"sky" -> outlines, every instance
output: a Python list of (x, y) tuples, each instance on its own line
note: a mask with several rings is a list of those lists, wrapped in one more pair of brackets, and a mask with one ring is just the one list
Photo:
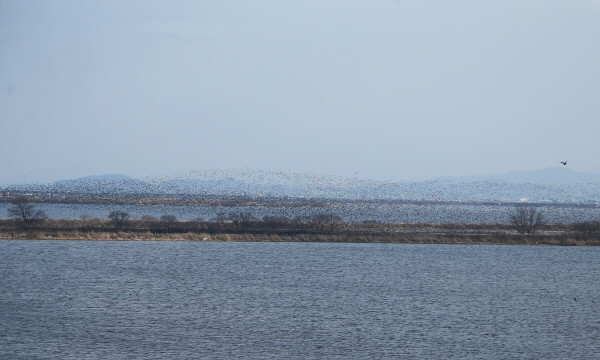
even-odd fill
[(138, 177), (167, 175), (205, 169), (254, 169), (391, 180), (413, 180), (439, 177), (484, 175), (560, 166), (566, 159), (571, 170), (600, 173), (600, 0), (322, 0), (156, 1), (0, 0), (0, 184), (43, 182), (94, 175), (117, 173)]

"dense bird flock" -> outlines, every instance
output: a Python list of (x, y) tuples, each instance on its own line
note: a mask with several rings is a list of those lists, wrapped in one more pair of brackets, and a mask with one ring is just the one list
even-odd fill
[(172, 215), (182, 220), (213, 219), (220, 214), (233, 212), (233, 208), (250, 212), (257, 218), (278, 216), (292, 218), (324, 213), (335, 214), (345, 221), (465, 223), (485, 223), (504, 222), (510, 209), (520, 203), (544, 207), (550, 220), (556, 222), (590, 221), (600, 218), (597, 205), (600, 201), (600, 183), (543, 184), (483, 181), (463, 182), (452, 180), (398, 182), (369, 180), (357, 178), (327, 177), (308, 174), (254, 170), (213, 170), (193, 172), (181, 175), (160, 176), (137, 179), (122, 175), (109, 175), (59, 181), (47, 184), (16, 185), (0, 188), (5, 209), (13, 195), (29, 195), (33, 202), (44, 203), (50, 216), (61, 218), (77, 218), (81, 216), (104, 217), (117, 207), (137, 217)]

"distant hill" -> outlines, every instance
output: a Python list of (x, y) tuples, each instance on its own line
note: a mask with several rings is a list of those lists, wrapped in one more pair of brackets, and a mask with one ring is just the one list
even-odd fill
[(576, 172), (566, 168), (550, 168), (528, 172), (514, 172), (501, 175), (437, 179), (430, 181), (396, 182), (368, 180), (354, 178), (332, 177), (286, 172), (271, 172), (259, 170), (221, 170), (199, 171), (177, 176), (152, 177), (141, 180), (124, 175), (116, 174), (93, 176), (38, 185), (15, 185), (0, 190), (9, 193), (19, 192), (64, 195), (161, 196), (179, 197), (194, 196), (244, 196), (310, 198), (330, 198), (364, 200), (398, 200), (421, 201), (508, 202), (522, 201), (539, 202), (575, 202), (600, 203), (600, 175)]
[(135, 180), (135, 179), (129, 176), (121, 174), (107, 174), (103, 175), (97, 175), (84, 177), (72, 180), (66, 180), (69, 181), (78, 181), (82, 182), (97, 181), (120, 181)]
[(456, 182), (478, 182), (501, 183), (519, 183), (523, 184), (528, 183), (535, 184), (548, 185), (552, 184), (561, 185), (600, 183), (600, 174), (573, 171), (564, 166), (547, 168), (533, 171), (520, 171), (494, 175), (445, 178), (441, 180)]
[(117, 195), (142, 194), (148, 189), (148, 183), (122, 174), (110, 174), (106, 175), (91, 176), (70, 180), (64, 180), (55, 182), (47, 186), (47, 190), (54, 193), (67, 194), (106, 195), (110, 194)]
[(62, 195), (120, 195), (141, 194), (148, 190), (148, 183), (125, 175), (117, 174), (109, 174), (107, 175), (100, 175), (84, 177), (75, 179), (61, 180), (52, 183), (44, 184), (16, 185), (9, 186), (4, 189), (5, 192), (25, 192), (49, 194)]

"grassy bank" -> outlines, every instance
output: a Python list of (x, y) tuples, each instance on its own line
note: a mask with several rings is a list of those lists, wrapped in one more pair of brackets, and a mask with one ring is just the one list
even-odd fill
[(422, 244), (477, 244), (595, 246), (600, 245), (600, 236), (592, 234), (570, 230), (566, 225), (548, 225), (534, 236), (519, 234), (506, 225), (456, 224), (341, 224), (328, 228), (317, 228), (300, 224), (272, 224), (268, 227), (261, 223), (247, 224), (243, 227), (232, 223), (196, 222), (180, 222), (168, 223), (133, 221), (117, 226), (106, 220), (52, 220), (31, 224), (26, 224), (12, 220), (2, 220), (0, 224), (0, 239), (45, 239), (131, 241), (211, 241), (266, 242), (319, 242), (342, 243), (399, 243)]

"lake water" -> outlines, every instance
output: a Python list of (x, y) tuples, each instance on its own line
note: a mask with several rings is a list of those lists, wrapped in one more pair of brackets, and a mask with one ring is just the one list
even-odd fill
[[(212, 220), (220, 213), (249, 212), (261, 220), (264, 216), (284, 216), (292, 218), (326, 212), (334, 213), (342, 217), (345, 222), (360, 222), (370, 220), (375, 220), (387, 223), (409, 222), (456, 223), (507, 223), (510, 215), (514, 210), (514, 206), (507, 205), (459, 204), (450, 205), (438, 204), (416, 205), (411, 204), (365, 205), (350, 205), (331, 208), (268, 207), (188, 206), (134, 205), (65, 204), (35, 204), (37, 208), (44, 210), (49, 217), (56, 219), (78, 219), (84, 214), (99, 218), (107, 218), (109, 213), (114, 210), (120, 210), (128, 212), (134, 218), (139, 218), (145, 215), (150, 215), (158, 218), (163, 215), (175, 215), (178, 220), (193, 220), (199, 218), (206, 220)], [(588, 206), (548, 206), (538, 207), (550, 223), (573, 223), (600, 219), (600, 207)], [(0, 202), (0, 218), (7, 218), (10, 204)]]
[(376, 359), (387, 358), (418, 359), (454, 358), (551, 359), (598, 359), (600, 348), (600, 248), (574, 247), (287, 243), (106, 242), (92, 241), (4, 241), (0, 242), (0, 359)]

